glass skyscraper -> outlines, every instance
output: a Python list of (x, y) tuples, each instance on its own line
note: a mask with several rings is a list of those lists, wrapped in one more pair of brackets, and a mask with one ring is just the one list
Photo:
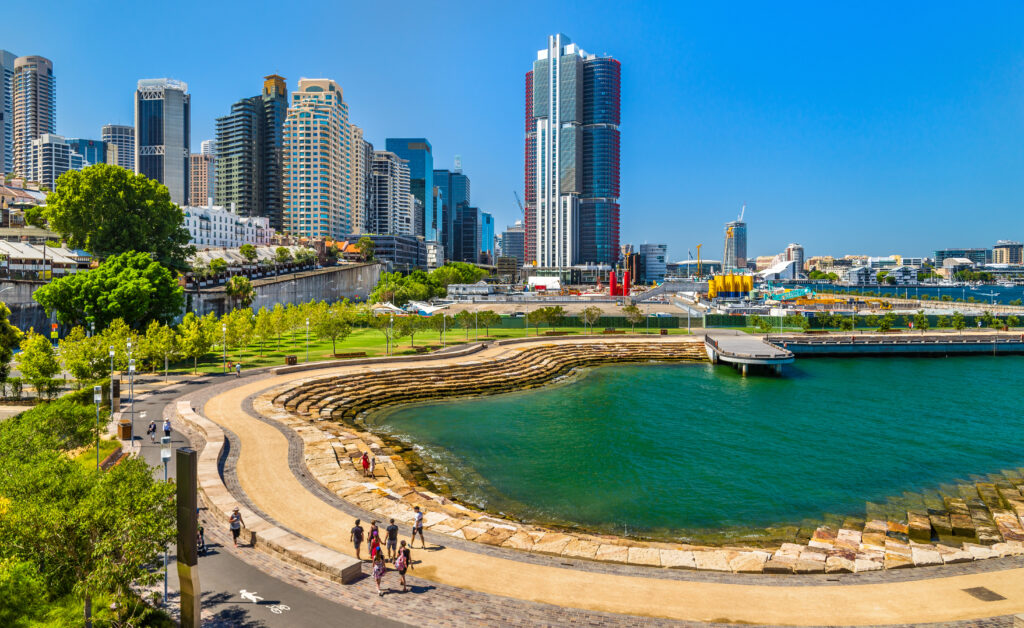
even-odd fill
[(725, 240), (722, 269), (724, 273), (734, 270), (745, 270), (747, 266), (747, 224), (738, 220), (726, 223), (725, 230)]
[(413, 216), (413, 235), (423, 236), (427, 242), (440, 242), (439, 231), (442, 227), (441, 217), (434, 215), (433, 190), (434, 186), (432, 149), (429, 141), (425, 138), (386, 138), (386, 150), (407, 161), (409, 169), (410, 191), (420, 203)]
[(116, 146), (116, 165), (131, 171), (135, 171), (135, 129), (131, 126), (110, 124), (112, 125), (104, 125), (101, 130), (101, 139), (106, 143)]
[(190, 147), (190, 96), (187, 92), (188, 87), (185, 82), (173, 79), (145, 79), (138, 81), (135, 112), (136, 143), (135, 171), (162, 183), (168, 188), (172, 201), (183, 206), (189, 204)]
[(458, 169), (454, 172), (445, 169), (433, 170), (433, 185), (438, 188), (442, 203), (440, 218), (440, 240), (445, 250), (445, 254), (448, 259), (457, 260), (462, 258), (456, 255), (456, 250), (461, 251), (461, 245), (458, 241), (461, 237), (461, 233), (456, 224), (458, 207), (468, 207), (471, 201), (470, 196), (471, 187), (469, 178)]
[(545, 267), (564, 267), (582, 263), (614, 264), (618, 258), (619, 225), (620, 63), (612, 58), (589, 55), (563, 34), (549, 36), (547, 49), (538, 51), (532, 70), (526, 74), (525, 213), (527, 259)]

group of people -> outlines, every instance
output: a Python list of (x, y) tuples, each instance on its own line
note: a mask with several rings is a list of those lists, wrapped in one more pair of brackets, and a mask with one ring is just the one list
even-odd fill
[[(407, 592), (406, 574), (408, 569), (413, 568), (411, 556), (411, 546), (418, 534), (425, 549), (425, 540), (423, 536), (423, 513), (418, 505), (414, 509), (415, 517), (411, 539), (408, 546), (404, 540), (398, 541), (399, 530), (393, 517), (385, 529), (385, 536), (382, 542), (378, 521), (373, 520), (369, 529), (368, 540), (373, 577), (376, 583), (378, 595), (383, 596), (384, 592), (381, 588), (381, 582), (387, 570), (387, 563), (391, 562), (394, 568), (399, 574), (403, 592)], [(354, 546), (357, 559), (361, 560), (361, 549), (365, 534), (361, 522), (357, 519), (351, 531), (350, 539)]]
[[(147, 433), (150, 437), (151, 443), (155, 443), (155, 440), (157, 432), (157, 425), (155, 421), (151, 420), (147, 428)], [(169, 438), (171, 435), (171, 424), (169, 419), (164, 419), (163, 424), (163, 431), (165, 436)]]
[(364, 477), (375, 477), (376, 457), (368, 455), (368, 453), (364, 452), (360, 460), (360, 464), (362, 468)]

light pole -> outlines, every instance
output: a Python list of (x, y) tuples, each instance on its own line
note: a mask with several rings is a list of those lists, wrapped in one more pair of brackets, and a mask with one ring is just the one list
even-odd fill
[[(170, 445), (170, 436), (163, 436), (161, 439), (162, 450), (161, 448), (161, 458), (164, 468), (164, 482), (168, 483), (168, 464), (172, 451)], [(168, 556), (167, 547), (165, 546), (163, 561), (164, 563), (164, 588), (163, 603), (166, 607), (167, 602), (168, 588)]]
[(134, 382), (135, 362), (132, 357), (132, 344), (130, 340), (127, 343), (129, 378), (130, 412), (131, 421), (130, 428), (130, 442), (133, 448), (134, 446)]
[(226, 351), (226, 324), (222, 324), (222, 356), (223, 368), (225, 373), (227, 372)]
[(305, 360), (308, 364), (309, 360), (309, 332), (310, 322), (309, 318), (305, 318), (306, 336), (306, 358)]
[(102, 390), (101, 386), (94, 386), (94, 401), (96, 408), (96, 469), (99, 470), (100, 464), (100, 449), (99, 445), (100, 437), (100, 405), (102, 397)]
[[(110, 379), (110, 388), (111, 410), (112, 414), (115, 410), (113, 406), (113, 385), (114, 365), (115, 351), (114, 346), (109, 346), (109, 355), (111, 360)], [(116, 411), (120, 411), (120, 407), (118, 407)]]

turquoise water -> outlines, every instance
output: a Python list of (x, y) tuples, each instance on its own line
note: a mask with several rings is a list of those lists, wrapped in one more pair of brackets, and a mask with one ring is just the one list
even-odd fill
[(903, 492), (936, 489), (940, 484), (1024, 465), (1024, 426), (1020, 414), (1022, 357), (998, 357), (850, 359), (805, 359), (786, 367), (785, 377), (740, 377), (728, 367), (703, 364), (612, 365), (584, 371), (570, 381), (539, 390), (399, 408), (372, 418), (378, 429), (422, 446), (422, 455), (451, 482), (453, 494), (468, 501), (529, 520), (579, 525), (600, 530), (640, 534), (787, 524), (821, 518), (825, 513), (863, 515), (866, 501), (879, 502)]

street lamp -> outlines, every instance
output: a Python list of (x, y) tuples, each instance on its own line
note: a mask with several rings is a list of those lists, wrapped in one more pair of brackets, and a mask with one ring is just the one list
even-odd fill
[[(111, 360), (110, 379), (111, 412), (114, 413), (113, 402), (113, 386), (114, 364), (115, 353), (114, 346), (109, 346), (109, 355)], [(120, 412), (120, 406), (116, 409)]]
[(100, 435), (100, 405), (102, 397), (102, 391), (101, 386), (94, 386), (94, 401), (96, 408), (96, 467), (99, 471), (100, 463), (100, 449), (99, 445)]
[(227, 372), (226, 351), (226, 324), (222, 324), (222, 344), (223, 366), (224, 372)]
[[(172, 453), (170, 445), (170, 436), (163, 436), (161, 439), (161, 458), (164, 468), (164, 482), (168, 483), (168, 463)], [(166, 605), (168, 590), (168, 552), (165, 545), (164, 556), (164, 587), (163, 604)]]
[(308, 364), (309, 360), (309, 330), (310, 322), (309, 318), (305, 318), (306, 334), (306, 358), (305, 360)]
[(130, 442), (133, 448), (134, 446), (134, 403), (135, 399), (134, 394), (134, 383), (135, 363), (135, 359), (129, 359), (129, 377), (130, 381), (129, 386), (129, 394), (131, 399), (130, 406), (130, 415), (131, 419), (130, 432)]

